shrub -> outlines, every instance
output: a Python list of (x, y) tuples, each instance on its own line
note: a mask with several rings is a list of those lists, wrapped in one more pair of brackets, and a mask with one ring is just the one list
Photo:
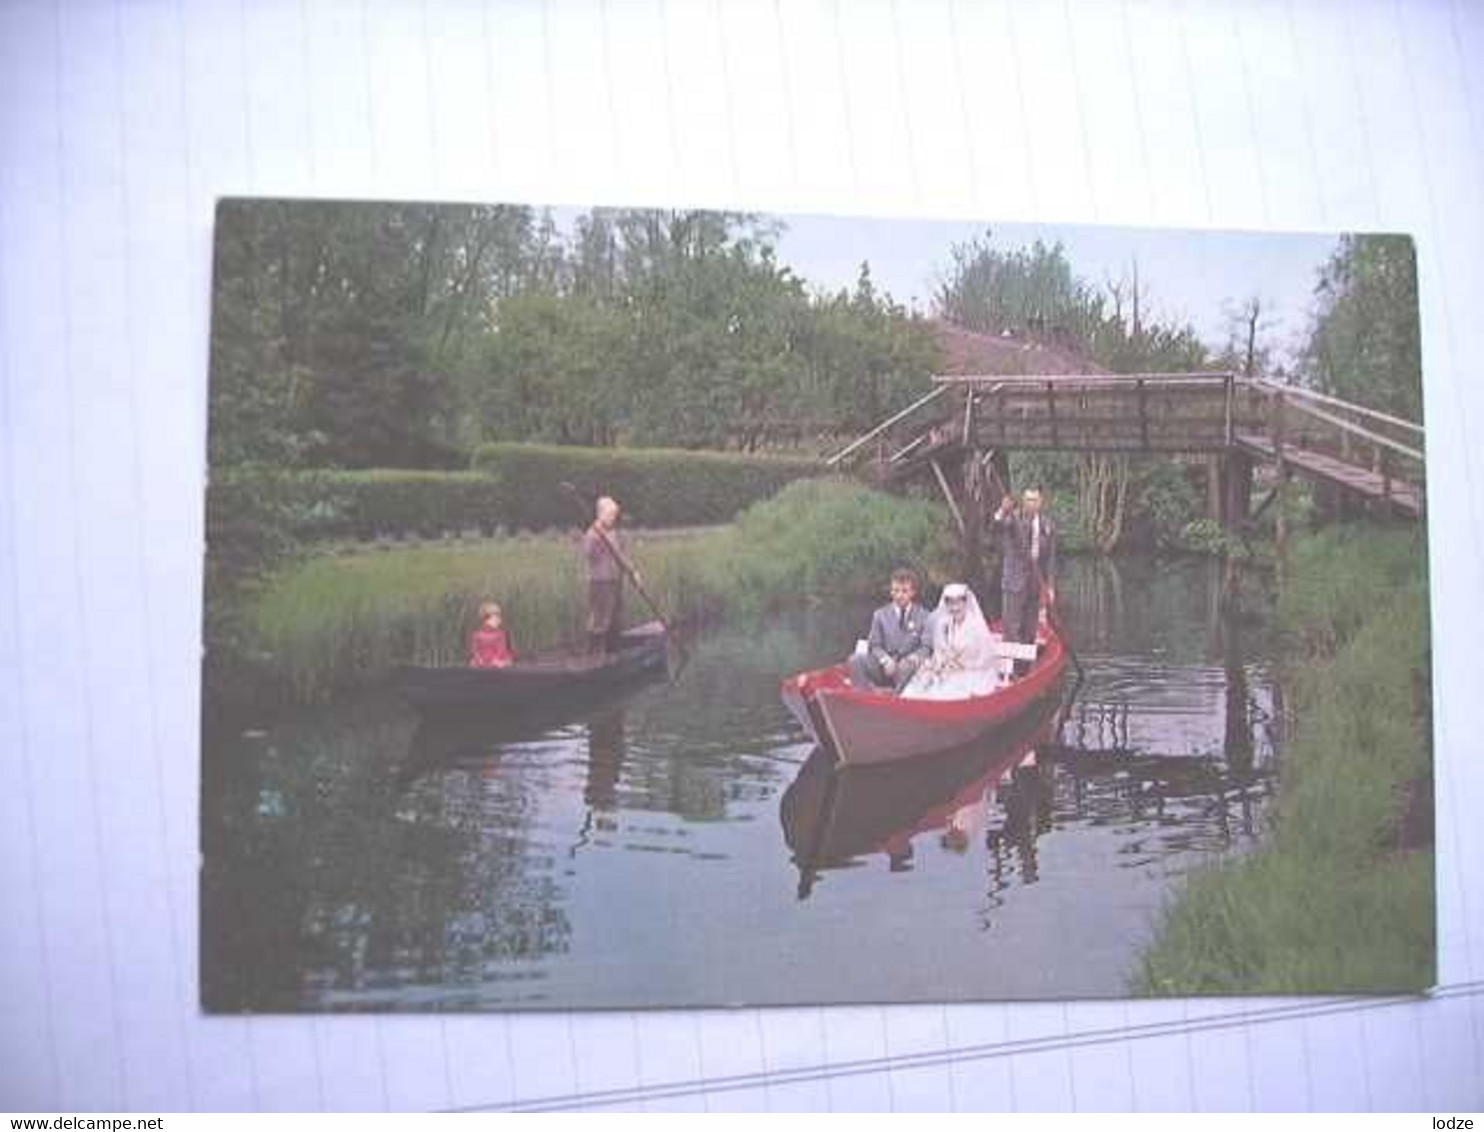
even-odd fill
[(953, 556), (946, 513), (938, 505), (896, 498), (842, 478), (830, 477), (789, 485), (773, 499), (747, 509), (728, 533), (728, 542), (707, 581), (732, 603), (744, 607), (768, 607), (808, 598), (879, 592), (892, 568), (903, 565), (916, 566), (927, 581), (933, 569)]
[[(664, 449), (604, 449), (505, 443), (483, 445), (474, 455), (474, 468), (494, 476), (502, 486), (505, 520), (511, 527), (534, 530), (580, 524), (587, 518), (588, 501), (603, 493), (618, 498), (631, 525), (652, 527), (712, 524), (729, 521), (750, 504), (769, 498), (790, 482), (821, 473), (815, 460)], [(584, 501), (580, 502), (561, 487), (565, 482), (576, 486)]]
[(1149, 527), (1149, 537), (1155, 548), (1162, 550), (1194, 549), (1219, 551), (1219, 547), (1191, 546), (1184, 537), (1192, 525), (1203, 520), (1204, 501), (1192, 480), (1192, 467), (1177, 459), (1165, 457), (1141, 461), (1136, 470), (1137, 487), (1132, 490), (1134, 501), (1133, 511), (1147, 520)]

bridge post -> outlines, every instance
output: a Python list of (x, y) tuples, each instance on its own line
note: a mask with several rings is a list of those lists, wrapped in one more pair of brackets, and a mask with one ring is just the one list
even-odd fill
[[(1246, 453), (1230, 446), (1225, 454), (1212, 458), (1219, 463), (1221, 481), (1220, 518), (1223, 532), (1229, 544), (1239, 535), (1250, 514), (1253, 477), (1253, 460)], [(1223, 588), (1223, 597), (1227, 599), (1234, 597), (1239, 580), (1240, 570), (1239, 560), (1228, 553)]]
[(1250, 515), (1253, 478), (1253, 460), (1244, 452), (1232, 449), (1223, 456), (1217, 457), (1221, 464), (1222, 486), (1222, 509), (1220, 517), (1226, 533), (1236, 533)]
[[(993, 472), (994, 479), (999, 484), (999, 490), (1005, 494), (1012, 494), (1012, 486), (1008, 453), (1002, 447), (994, 451), (989, 461), (989, 467)], [(998, 500), (993, 501), (998, 504)]]
[(1223, 495), (1222, 469), (1223, 457), (1215, 453), (1207, 455), (1207, 518), (1225, 527), (1225, 503)]
[(1388, 518), (1392, 518), (1392, 481), (1387, 450), (1378, 445), (1377, 450), (1382, 489), (1382, 501), (1383, 515)]
[(965, 450), (963, 469), (963, 504), (965, 525), (963, 533), (966, 567), (970, 583), (977, 593), (985, 593), (984, 526), (986, 503), (985, 482), (986, 478), (982, 460), (983, 455), (977, 447), (970, 447)]
[(1283, 587), (1287, 573), (1288, 470), (1284, 454), (1285, 430), (1285, 398), (1281, 389), (1274, 398), (1272, 429), (1272, 439), (1277, 469), (1275, 531), (1275, 572), (1279, 588)]

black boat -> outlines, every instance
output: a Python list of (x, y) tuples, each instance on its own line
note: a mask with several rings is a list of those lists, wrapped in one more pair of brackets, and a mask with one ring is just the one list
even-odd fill
[(395, 686), (412, 705), (423, 710), (473, 711), (522, 708), (558, 700), (574, 704), (579, 697), (590, 696), (631, 681), (667, 665), (667, 636), (663, 625), (658, 620), (633, 627), (619, 635), (615, 648), (606, 653), (592, 653), (586, 646), (569, 645), (521, 656), (514, 664), (503, 668), (480, 668), (461, 666), (401, 666), (392, 673)]

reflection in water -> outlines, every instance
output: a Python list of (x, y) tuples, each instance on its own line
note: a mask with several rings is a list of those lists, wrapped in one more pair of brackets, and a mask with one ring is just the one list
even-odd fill
[(837, 767), (828, 753), (816, 748), (783, 795), (779, 810), (785, 838), (799, 872), (798, 898), (808, 898), (822, 870), (852, 866), (858, 858), (880, 852), (887, 857), (891, 871), (906, 871), (913, 857), (912, 839), (925, 831), (946, 830), (944, 844), (955, 849), (966, 843), (972, 830), (986, 826), (986, 794), (1020, 762), (1034, 758), (1034, 743), (1048, 738), (1057, 704), (1053, 697), (1017, 725), (978, 743), (931, 757), (874, 766)]
[[(1118, 995), (1171, 881), (1210, 856), (1253, 843), (1275, 763), (1277, 687), (1264, 660), (1264, 627), (1215, 615), (1204, 564), (1075, 562), (1063, 584), (1066, 617), (1088, 675), (1070, 708), (1046, 711), (993, 743), (896, 766), (837, 771), (808, 747), (777, 699), (778, 675), (831, 661), (869, 617), (869, 604), (818, 607), (795, 618), (720, 633), (700, 643), (677, 684), (654, 683), (568, 716), (455, 723), (416, 717), (382, 693), (247, 728), (209, 721), (203, 766), (202, 997), (210, 1010), (443, 1009)], [(834, 943), (847, 931), (856, 963), (840, 964)]]
[(615, 807), (618, 783), (626, 748), (625, 741), (624, 716), (622, 707), (613, 707), (589, 717), (587, 740), (588, 752), (587, 777), (583, 800), (591, 807), (599, 811), (612, 811)]

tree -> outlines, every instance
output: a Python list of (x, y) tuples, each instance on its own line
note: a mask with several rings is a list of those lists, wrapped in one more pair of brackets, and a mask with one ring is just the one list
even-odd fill
[(1049, 247), (1039, 240), (1012, 252), (993, 248), (992, 233), (986, 232), (985, 237), (954, 245), (949, 252), (953, 264), (939, 284), (933, 303), (941, 317), (969, 329), (998, 334), (1007, 331), (1054, 338), (1076, 350), (1088, 351), (1104, 318), (1103, 297), (1075, 276), (1060, 241)]
[(1250, 296), (1239, 303), (1228, 303), (1224, 310), (1227, 327), (1227, 342), (1216, 361), (1224, 369), (1248, 378), (1274, 373), (1275, 367), (1271, 348), (1267, 340), (1267, 333), (1274, 325), (1272, 321), (1263, 317), (1265, 307), (1262, 299), (1257, 296)]
[(1421, 421), (1422, 397), (1416, 265), (1413, 243), (1406, 235), (1344, 235), (1318, 278), (1308, 342), (1300, 357), (1300, 376), (1319, 390), (1415, 421)]

